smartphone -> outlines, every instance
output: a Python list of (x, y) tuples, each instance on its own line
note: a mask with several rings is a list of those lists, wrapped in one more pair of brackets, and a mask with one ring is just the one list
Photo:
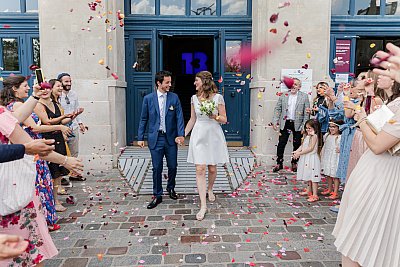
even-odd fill
[(39, 85), (44, 82), (44, 79), (43, 74), (41, 69), (36, 69), (35, 71), (36, 79)]

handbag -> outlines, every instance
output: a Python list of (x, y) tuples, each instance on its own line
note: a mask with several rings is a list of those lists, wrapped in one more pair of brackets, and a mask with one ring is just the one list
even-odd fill
[(36, 169), (36, 161), (33, 155), (25, 155), (24, 158), (10, 162), (0, 163), (0, 215), (3, 216), (11, 214), (24, 208), (32, 201), (35, 193), (35, 184), (37, 172)]
[[(367, 123), (375, 134), (378, 134), (382, 129), (384, 125), (392, 119), (395, 114), (385, 105), (383, 105), (378, 109), (376, 110), (371, 114), (367, 116), (366, 121)], [(399, 142), (387, 151), (393, 156), (395, 154), (400, 153), (400, 142)]]

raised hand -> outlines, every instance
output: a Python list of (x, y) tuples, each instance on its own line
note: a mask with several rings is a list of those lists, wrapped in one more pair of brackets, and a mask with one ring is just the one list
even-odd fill
[(375, 56), (371, 61), (372, 63), (377, 65), (383, 68), (385, 70), (374, 68), (373, 72), (379, 75), (382, 75), (387, 76), (394, 80), (398, 82), (400, 82), (400, 47), (398, 47), (392, 44), (393, 43), (387, 43), (386, 47), (390, 53), (390, 54), (386, 52), (382, 51), (378, 51)]

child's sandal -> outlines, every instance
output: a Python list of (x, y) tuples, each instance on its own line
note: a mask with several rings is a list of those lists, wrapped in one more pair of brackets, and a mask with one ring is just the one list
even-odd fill
[(309, 202), (315, 202), (319, 200), (319, 197), (314, 195), (312, 195), (306, 200)]
[(330, 195), (332, 193), (329, 189), (325, 189), (322, 193), (321, 191), (321, 195), (326, 196), (326, 195)]
[(332, 200), (334, 200), (339, 199), (339, 195), (333, 192), (328, 198)]

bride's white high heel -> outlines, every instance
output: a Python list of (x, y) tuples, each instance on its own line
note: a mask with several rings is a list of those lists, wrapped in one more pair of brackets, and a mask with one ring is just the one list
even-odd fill
[(208, 193), (208, 198), (210, 202), (214, 202), (216, 199), (216, 198), (212, 190), (209, 190)]
[(207, 208), (201, 208), (199, 212), (197, 213), (196, 218), (198, 221), (202, 221), (204, 218), (207, 211)]

